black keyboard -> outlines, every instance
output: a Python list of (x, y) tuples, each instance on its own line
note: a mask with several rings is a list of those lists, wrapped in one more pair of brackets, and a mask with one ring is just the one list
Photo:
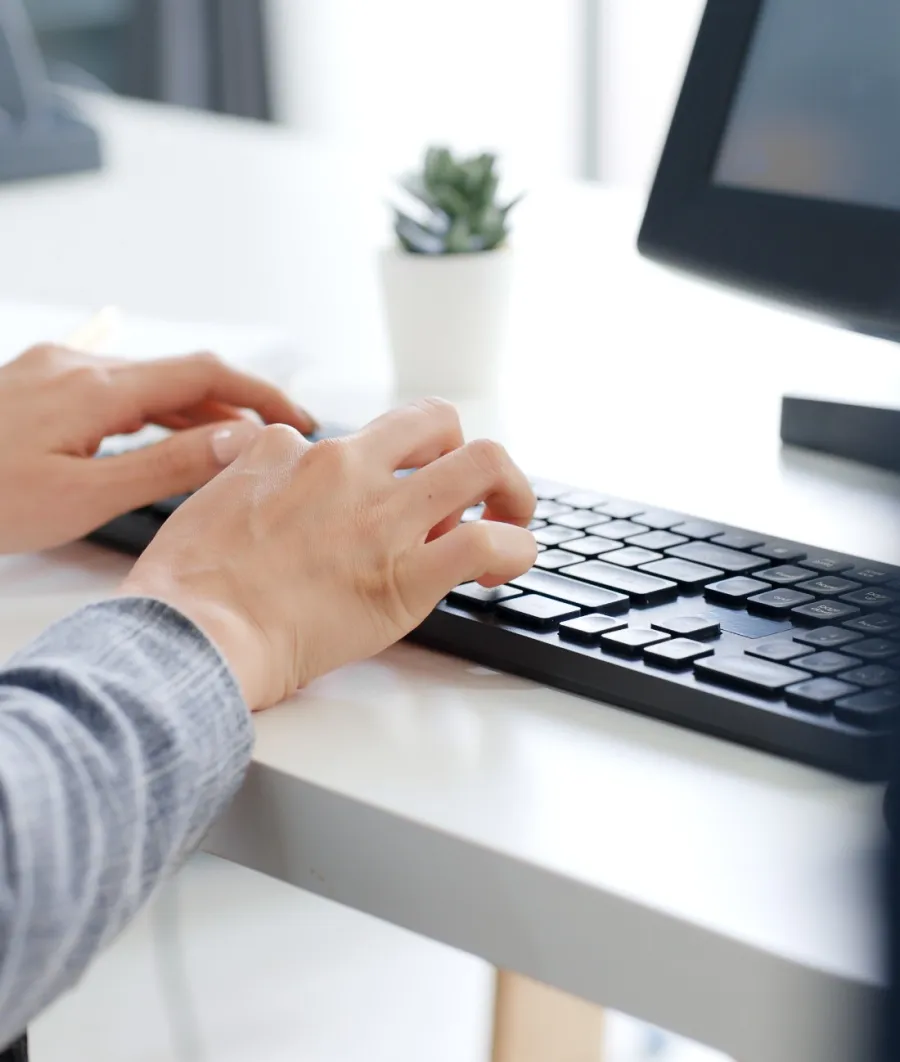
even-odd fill
[[(509, 585), (488, 591), (475, 583), (457, 587), (411, 637), (420, 643), (553, 686), (855, 778), (879, 781), (887, 772), (888, 733), (900, 708), (900, 568), (561, 484), (535, 482), (538, 505), (532, 527), (540, 549), (535, 568)], [(117, 519), (92, 536), (96, 541), (139, 554), (183, 498), (174, 498)], [(477, 507), (464, 518), (479, 519)]]

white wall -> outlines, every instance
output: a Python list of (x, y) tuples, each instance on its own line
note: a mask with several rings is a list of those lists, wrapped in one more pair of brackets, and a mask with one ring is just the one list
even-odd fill
[(645, 185), (652, 179), (706, 0), (602, 0), (601, 55), (602, 98), (601, 105), (601, 172), (604, 180), (614, 184)]
[(393, 174), (415, 162), (426, 142), (445, 141), (461, 149), (488, 147), (501, 150), (510, 178), (530, 182), (575, 172), (579, 102), (576, 38), (580, 0), (459, 0), (450, 3), (427, 0), (269, 0), (275, 59), (275, 97), (279, 116), (297, 129), (359, 150), (370, 164)]
[[(490, 147), (501, 151), (511, 181), (527, 185), (577, 173), (581, 155), (582, 0), (268, 0), (273, 41), (276, 107), (280, 118), (304, 133), (335, 142), (360, 154), (368, 168), (391, 175), (414, 163), (426, 142), (444, 141), (463, 149)], [(599, 0), (602, 8), (600, 142), (602, 179), (617, 184), (645, 184), (652, 175), (705, 0)]]

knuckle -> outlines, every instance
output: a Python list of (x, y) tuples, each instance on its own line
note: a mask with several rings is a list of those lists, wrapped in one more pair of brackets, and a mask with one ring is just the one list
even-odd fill
[(506, 450), (501, 444), (491, 439), (481, 438), (468, 443), (467, 449), (471, 460), (477, 469), (487, 477), (496, 477), (509, 466), (510, 460)]
[(61, 348), (54, 344), (49, 342), (44, 342), (32, 346), (28, 349), (20, 356), (19, 361), (23, 363), (29, 363), (37, 365), (42, 365), (50, 363), (54, 363), (66, 352)]
[(306, 457), (310, 464), (321, 469), (324, 474), (336, 479), (344, 474), (348, 460), (348, 448), (346, 442), (341, 439), (323, 439), (308, 449)]
[(259, 438), (259, 445), (262, 451), (266, 456), (271, 458), (295, 455), (305, 447), (305, 441), (300, 433), (291, 426), (283, 424), (274, 424), (262, 428)]
[(458, 425), (460, 421), (458, 410), (451, 402), (439, 397), (427, 397), (418, 400), (412, 404), (418, 409), (428, 416), (437, 419), (450, 425)]
[(108, 367), (98, 363), (73, 364), (64, 369), (61, 382), (75, 393), (90, 395), (91, 401), (99, 404), (99, 411), (103, 411), (107, 404), (113, 400), (114, 382), (113, 375)]
[(225, 363), (219, 355), (211, 351), (200, 351), (188, 356), (188, 359), (205, 371), (210, 372), (216, 372), (224, 368)]

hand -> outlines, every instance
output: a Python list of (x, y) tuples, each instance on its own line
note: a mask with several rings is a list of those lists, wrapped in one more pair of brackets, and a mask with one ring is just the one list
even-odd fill
[[(122, 594), (150, 596), (168, 602), (190, 618), (213, 639), (231, 665), (252, 708), (275, 705), (314, 678), (345, 663), (373, 655), (413, 630), (454, 586), (474, 579), (487, 586), (502, 584), (532, 567), (537, 545), (527, 528), (536, 502), (526, 478), (499, 445), (482, 440), (465, 445), (455, 409), (433, 399), (389, 413), (353, 437), (310, 444), (290, 427), (268, 427), (231, 467), (178, 509), (138, 562), (121, 589)], [(459, 517), (467, 507), (485, 500), (485, 520), (459, 525)], [(411, 476), (395, 477), (395, 470), (417, 468)]]
[[(199, 488), (229, 464), (263, 428), (243, 411), (251, 408), (269, 423), (282, 422), (307, 432), (315, 423), (274, 386), (230, 368), (208, 353), (139, 363), (80, 354), (47, 344), (33, 348), (0, 370), (0, 553), (46, 549), (82, 537), (116, 516), (160, 499)], [(173, 429), (175, 434), (163, 442), (129, 454), (93, 459), (104, 437), (137, 431), (150, 423)]]

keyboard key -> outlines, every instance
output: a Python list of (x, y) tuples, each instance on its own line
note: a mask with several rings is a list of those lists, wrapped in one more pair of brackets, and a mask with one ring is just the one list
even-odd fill
[(806, 657), (813, 652), (811, 647), (799, 645), (789, 639), (780, 639), (763, 642), (746, 649), (746, 654), (776, 662), (786, 662), (802, 656)]
[(553, 516), (549, 521), (553, 524), (566, 527), (577, 530), (583, 530), (589, 526), (597, 523), (597, 518), (596, 514), (590, 511), (578, 510)]
[(539, 554), (535, 562), (536, 566), (543, 569), (554, 570), (579, 562), (582, 558), (577, 554), (559, 549), (551, 549)]
[(545, 500), (538, 500), (533, 516), (536, 519), (548, 520), (552, 517), (573, 512), (570, 506), (555, 501)]
[(792, 610), (791, 615), (800, 622), (813, 623), (831, 624), (848, 619), (855, 614), (859, 614), (859, 609), (845, 603), (828, 599), (823, 599), (811, 604), (806, 604)]
[(668, 635), (658, 631), (630, 627), (622, 630), (601, 635), (600, 643), (603, 648), (613, 652), (637, 657), (649, 645), (668, 640)]
[(701, 520), (689, 520), (683, 523), (674, 525), (671, 529), (673, 532), (687, 537), (693, 539), (708, 539), (715, 535), (718, 535), (724, 532), (724, 528), (720, 525)]
[(807, 556), (805, 551), (788, 543), (780, 542), (771, 542), (753, 548), (752, 552), (761, 556), (786, 564), (802, 560)]
[(900, 673), (892, 668), (879, 664), (872, 663), (844, 672), (841, 676), (842, 680), (867, 688), (876, 688), (891, 685), (900, 680)]
[(606, 559), (611, 563), (627, 567), (636, 567), (657, 560), (663, 560), (662, 554), (649, 550), (631, 546), (618, 549), (608, 555)]
[(563, 494), (572, 491), (571, 486), (546, 480), (533, 480), (531, 483), (532, 490), (537, 498), (543, 500), (554, 500)]
[(533, 533), (537, 542), (549, 546), (554, 546), (563, 544), (572, 540), (584, 537), (582, 532), (567, 528), (553, 525), (549, 525)]
[(788, 687), (785, 693), (786, 699), (791, 706), (813, 711), (821, 711), (829, 708), (834, 701), (858, 692), (858, 688), (836, 679), (820, 677)]
[(501, 603), (497, 607), (497, 611), (505, 620), (540, 629), (553, 629), (559, 622), (578, 616), (581, 611), (580, 607), (534, 594), (527, 594)]
[(719, 621), (723, 631), (739, 635), (744, 638), (755, 639), (769, 638), (792, 630), (792, 624), (785, 618), (758, 615), (733, 606), (725, 607), (710, 606)]
[(572, 540), (566, 543), (568, 550), (584, 557), (593, 557), (621, 549), (620, 543), (611, 539), (590, 535), (576, 540)]
[(819, 675), (831, 675), (852, 668), (856, 662), (852, 657), (832, 651), (823, 651), (804, 657), (802, 665), (804, 669)]
[(533, 569), (522, 576), (511, 581), (513, 586), (526, 591), (557, 599), (588, 609), (596, 609), (618, 613), (627, 611), (630, 606), (630, 602), (627, 596), (546, 571)]
[(739, 550), (748, 550), (756, 546), (764, 544), (764, 538), (759, 535), (748, 532), (727, 532), (715, 536), (710, 540), (715, 544), (732, 549)]
[(607, 500), (607, 496), (592, 491), (578, 490), (561, 495), (557, 500), (562, 503), (580, 509), (591, 509), (602, 504)]
[(898, 596), (882, 588), (869, 586), (841, 596), (841, 600), (863, 608), (886, 609), (898, 603)]
[(856, 581), (872, 585), (885, 583), (897, 574), (894, 571), (874, 565), (861, 566), (863, 567), (854, 568), (847, 572), (847, 577)]
[(563, 569), (564, 574), (628, 595), (637, 603), (644, 605), (661, 603), (677, 595), (677, 584), (673, 582), (630, 569), (618, 567), (603, 561), (589, 561), (584, 563)]
[(874, 613), (844, 622), (844, 626), (851, 630), (860, 632), (866, 635), (886, 635), (900, 627), (900, 618), (880, 613)]
[(791, 610), (815, 600), (812, 595), (789, 588), (782, 587), (767, 591), (749, 598), (746, 605), (751, 611), (763, 614), (776, 615), (783, 615)]
[(626, 540), (628, 544), (651, 550), (663, 550), (689, 541), (685, 537), (661, 529), (634, 536)]
[(628, 520), (640, 513), (642, 506), (622, 499), (611, 499), (595, 507), (597, 512), (615, 519), (623, 519)]
[(792, 565), (784, 565), (775, 567), (763, 569), (756, 573), (759, 578), (776, 585), (791, 585), (810, 578), (813, 574), (810, 570)]
[(771, 588), (769, 584), (753, 578), (740, 576), (707, 585), (704, 592), (707, 599), (720, 601), (730, 604), (739, 604), (753, 594), (757, 594)]
[(486, 588), (477, 583), (472, 582), (456, 587), (447, 597), (452, 604), (465, 608), (485, 611), (493, 608), (503, 601), (520, 596), (522, 592), (510, 586), (502, 586), (494, 588)]
[(826, 626), (810, 631), (795, 631), (792, 636), (795, 641), (819, 649), (834, 649), (861, 640), (861, 635), (837, 626)]
[(639, 518), (638, 522), (648, 527), (661, 530), (668, 530), (676, 524), (683, 522), (685, 518), (683, 514), (673, 512), (665, 510), (653, 509), (637, 514)]
[(547, 522), (543, 520), (536, 519), (532, 519), (528, 526), (528, 530), (533, 532), (547, 526)]
[(593, 614), (563, 622), (560, 626), (558, 631), (560, 638), (571, 640), (585, 644), (594, 645), (598, 644), (603, 634), (622, 629), (627, 626), (627, 621), (600, 614)]
[(900, 657), (900, 643), (882, 638), (873, 638), (856, 642), (851, 650), (854, 655), (863, 659), (875, 661), (892, 660)]
[(797, 588), (821, 596), (832, 596), (845, 593), (859, 588), (859, 584), (855, 584), (851, 581), (841, 577), (833, 576), (822, 576), (797, 584)]
[(792, 684), (808, 679), (808, 675), (792, 667), (744, 655), (720, 655), (699, 660), (694, 664), (695, 672), (699, 677), (717, 683), (745, 689), (755, 693), (772, 695)]
[(820, 554), (814, 554), (806, 557), (803, 562), (805, 567), (813, 569), (821, 573), (835, 575), (848, 571), (852, 566), (852, 564), (834, 555)]
[(651, 627), (669, 634), (686, 637), (708, 639), (718, 637), (721, 632), (719, 623), (704, 616), (675, 616), (651, 622)]
[(660, 643), (648, 645), (644, 649), (644, 658), (649, 663), (673, 669), (681, 669), (686, 668), (699, 658), (712, 654), (713, 650), (710, 646), (685, 638), (677, 638)]
[(621, 540), (640, 534), (647, 529), (630, 521), (617, 519), (595, 525), (589, 528), (590, 532), (610, 539)]
[(640, 566), (642, 571), (665, 578), (673, 580), (683, 586), (690, 588), (698, 588), (713, 580), (721, 579), (722, 571), (689, 561), (670, 557)]
[(461, 523), (475, 522), (482, 518), (485, 507), (483, 504), (479, 504), (466, 509), (461, 516)]
[(900, 710), (900, 690), (895, 688), (874, 690), (858, 693), (839, 700), (833, 709), (835, 718), (844, 723), (873, 731), (878, 731), (891, 729)]
[(728, 573), (743, 573), (769, 567), (765, 560), (748, 553), (740, 552), (706, 542), (692, 542), (666, 550), (669, 555), (720, 569)]

